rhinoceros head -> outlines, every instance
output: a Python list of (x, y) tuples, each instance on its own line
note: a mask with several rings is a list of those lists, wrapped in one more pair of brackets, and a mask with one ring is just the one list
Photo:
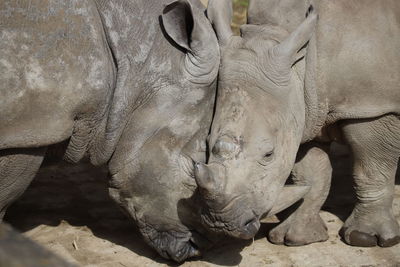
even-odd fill
[[(214, 25), (222, 48), (218, 87), (218, 92), (215, 115), (209, 140), (210, 155), (207, 165), (201, 163), (197, 164), (195, 174), (196, 180), (206, 204), (202, 213), (202, 222), (215, 231), (221, 231), (233, 236), (246, 239), (251, 238), (256, 234), (260, 225), (259, 220), (264, 215), (273, 213), (301, 198), (306, 191), (293, 187), (284, 187), (286, 180), (290, 174), (302, 136), (305, 121), (303, 88), (301, 84), (301, 80), (292, 68), (299, 56), (298, 52), (308, 41), (313, 31), (317, 16), (311, 12), (306, 20), (290, 35), (276, 27), (249, 25), (242, 27), (242, 37), (232, 36), (229, 18), (226, 14), (231, 14), (231, 1), (214, 0), (209, 3), (208, 14)], [(221, 14), (221, 10), (228, 10)]]
[[(111, 179), (109, 194), (137, 224), (145, 240), (165, 258), (181, 261), (199, 255), (201, 249), (208, 242), (202, 229), (193, 196), (197, 187), (194, 178), (194, 161), (205, 162), (206, 140), (210, 128), (215, 97), (216, 81), (220, 59), (218, 42), (211, 25), (197, 1), (179, 0), (166, 5), (159, 19), (157, 36), (143, 66), (133, 74), (140, 77), (126, 77), (128, 90), (135, 90), (138, 84), (146, 89), (139, 97), (133, 100), (121, 98), (119, 105), (127, 103), (131, 105), (116, 114), (123, 117), (126, 122), (122, 128), (109, 164)], [(131, 106), (135, 107), (131, 113), (126, 112)], [(121, 124), (119, 120), (114, 119), (117, 124)]]

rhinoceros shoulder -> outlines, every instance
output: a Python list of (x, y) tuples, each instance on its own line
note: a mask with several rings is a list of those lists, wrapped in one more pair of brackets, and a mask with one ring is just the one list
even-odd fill
[(399, 51), (400, 43), (400, 5), (398, 1), (348, 1), (341, 0), (337, 1), (321, 1), (318, 10), (320, 17), (316, 32), (318, 56), (318, 88), (324, 91), (329, 103), (329, 122), (341, 119), (377, 117), (389, 113), (395, 113), (400, 114), (400, 55)]
[(112, 80), (112, 66), (108, 49), (104, 36), (102, 24), (95, 5), (92, 1), (29, 1), (30, 5), (23, 1), (1, 1), (0, 6), (1, 22), (0, 39), (0, 149), (12, 147), (41, 146), (59, 142), (66, 139), (72, 134), (74, 122), (77, 117), (94, 116), (100, 108), (106, 106), (104, 102)]

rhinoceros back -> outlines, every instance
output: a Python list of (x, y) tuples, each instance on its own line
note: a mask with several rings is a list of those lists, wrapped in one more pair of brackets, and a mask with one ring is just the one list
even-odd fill
[(111, 84), (112, 66), (110, 62), (110, 55), (104, 35), (101, 21), (95, 4), (92, 0), (78, 1), (48, 0), (18, 1), (5, 0), (0, 2), (0, 149), (16, 147), (34, 147), (57, 143), (70, 137), (74, 129), (74, 121), (87, 117), (94, 118), (104, 112), (105, 100)]
[(327, 97), (329, 104), (329, 116), (328, 120), (333, 121), (350, 118), (366, 118), (375, 117), (390, 113), (400, 114), (400, 2), (396, 0), (375, 1), (371, 0), (339, 0), (335, 1), (319, 1), (318, 10), (320, 17), (317, 28), (318, 72), (319, 82), (318, 86)]

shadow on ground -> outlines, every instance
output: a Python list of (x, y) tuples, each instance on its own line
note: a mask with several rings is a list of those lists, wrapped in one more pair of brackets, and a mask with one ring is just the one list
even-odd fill
[[(86, 161), (77, 165), (71, 165), (64, 163), (54, 166), (43, 168), (23, 196), (14, 204), (10, 207), (4, 219), (23, 233), (44, 225), (56, 227), (64, 223), (77, 227), (82, 227), (92, 232), (94, 236), (126, 248), (140, 256), (162, 263), (171, 264), (163, 259), (154, 251), (145, 244), (135, 226), (124, 215), (108, 196), (107, 181), (107, 172), (105, 167), (97, 168), (91, 166)], [(334, 175), (330, 194), (323, 209), (336, 215), (340, 220), (344, 221), (350, 213), (353, 207), (355, 199), (352, 187), (351, 170), (351, 160), (345, 149), (341, 148), (332, 157), (334, 165)], [(227, 239), (204, 254), (202, 260), (213, 264), (229, 266), (238, 265), (242, 260), (240, 253), (244, 248), (251, 245), (253, 241), (246, 241)], [(276, 222), (262, 225), (261, 229), (255, 239), (265, 239), (269, 230), (276, 226)], [(395, 183), (400, 184), (399, 172)]]
[(65, 163), (58, 164), (57, 166), (43, 167), (28, 189), (21, 198), (8, 209), (5, 220), (23, 233), (42, 225), (53, 226), (55, 227), (65, 222), (73, 226), (85, 226), (96, 236), (127, 248), (142, 256), (150, 258), (161, 263), (166, 262), (158, 254), (145, 244), (136, 227), (125, 216), (108, 196), (107, 181), (107, 172), (105, 167), (96, 168), (85, 162), (78, 165), (72, 165)]
[[(172, 264), (161, 257), (143, 241), (141, 235), (133, 223), (125, 216), (108, 196), (108, 188), (107, 171), (105, 167), (93, 167), (87, 162), (74, 165), (62, 162), (56, 165), (42, 167), (39, 173), (23, 196), (8, 209), (5, 220), (18, 230), (22, 232), (28, 232), (42, 226), (58, 227), (62, 229), (63, 224), (70, 225), (79, 229), (87, 229), (97, 237), (126, 248), (141, 256), (151, 259), (159, 263)], [(249, 241), (227, 239), (203, 256), (203, 260), (216, 264), (230, 266), (237, 266), (242, 260), (240, 250), (252, 243)], [(263, 238), (264, 229), (256, 238)], [(56, 241), (62, 243), (70, 241), (60, 239)]]

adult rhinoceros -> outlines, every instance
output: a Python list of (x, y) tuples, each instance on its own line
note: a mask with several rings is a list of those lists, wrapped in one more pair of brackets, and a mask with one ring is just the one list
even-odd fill
[[(211, 154), (207, 165), (197, 164), (196, 179), (207, 205), (202, 214), (204, 223), (214, 229), (242, 238), (251, 238), (258, 230), (260, 217), (275, 211), (286, 180), (292, 169), (296, 184), (313, 184), (298, 210), (284, 222), (270, 232), (272, 242), (298, 245), (327, 240), (326, 228), (318, 213), (328, 193), (331, 174), (331, 166), (323, 142), (328, 143), (335, 140), (346, 142), (353, 152), (355, 187), (358, 200), (352, 213), (345, 223), (341, 231), (346, 242), (358, 246), (392, 246), (400, 242), (399, 225), (394, 216), (392, 209), (395, 174), (400, 153), (400, 2), (395, 0), (377, 1), (337, 0), (333, 1), (314, 1), (320, 18), (311, 7), (305, 20), (306, 8), (301, 10), (304, 22), (289, 34), (284, 28), (293, 24), (298, 14), (293, 9), (289, 18), (279, 10), (269, 9), (267, 2), (255, 1), (250, 3), (249, 21), (259, 22), (263, 19), (253, 17), (260, 14), (274, 14), (264, 21), (271, 23), (246, 25), (241, 28), (241, 37), (233, 36), (229, 25), (230, 1), (219, 1), (220, 9), (209, 9), (209, 16), (213, 23), (222, 47), (218, 94), (215, 115), (209, 140)], [(294, 8), (298, 8), (300, 1), (292, 1)], [(222, 14), (215, 10), (226, 10)]]
[(193, 216), (188, 206), (177, 205), (182, 198), (190, 198), (196, 186), (192, 173), (192, 159), (205, 160), (205, 141), (211, 121), (216, 79), (219, 63), (219, 50), (216, 36), (198, 0), (163, 1), (150, 0), (105, 0), (65, 1), (61, 0), (15, 1), (0, 1), (0, 218), (4, 215), (6, 209), (27, 187), (36, 173), (49, 146), (66, 141), (65, 159), (76, 163), (86, 154), (94, 165), (108, 163), (110, 174), (110, 195), (137, 223), (146, 241), (164, 257), (180, 261), (199, 254), (192, 225), (184, 225), (179, 218)]

